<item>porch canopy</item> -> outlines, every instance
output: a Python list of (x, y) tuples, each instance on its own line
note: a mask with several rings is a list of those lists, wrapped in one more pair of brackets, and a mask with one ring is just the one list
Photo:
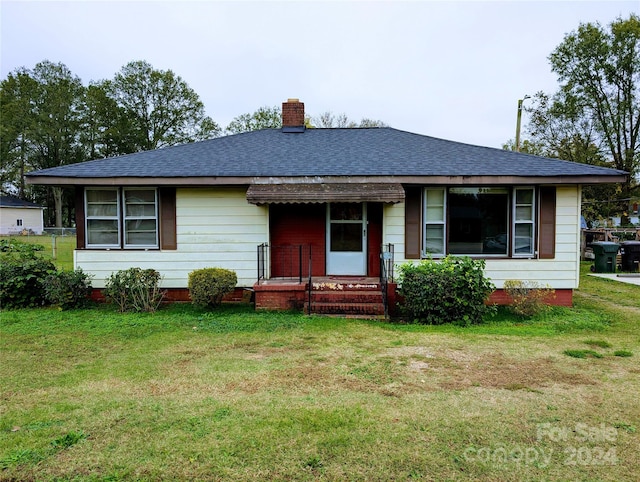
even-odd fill
[(248, 202), (257, 205), (277, 203), (317, 203), (340, 202), (371, 202), (396, 203), (404, 201), (405, 197), (404, 189), (400, 183), (302, 183), (300, 184), (253, 184), (249, 186), (246, 196)]

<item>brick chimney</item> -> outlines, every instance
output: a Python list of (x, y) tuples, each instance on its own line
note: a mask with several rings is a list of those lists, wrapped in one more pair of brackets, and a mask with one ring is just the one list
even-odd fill
[(304, 103), (300, 102), (299, 99), (291, 98), (282, 104), (282, 125), (284, 129), (293, 127), (304, 128), (305, 124), (305, 120)]

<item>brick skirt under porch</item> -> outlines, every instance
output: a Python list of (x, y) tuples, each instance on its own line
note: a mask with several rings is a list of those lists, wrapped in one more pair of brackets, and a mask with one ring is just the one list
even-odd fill
[[(555, 289), (555, 296), (549, 297), (546, 301), (549, 305), (556, 306), (564, 306), (569, 307), (573, 306), (573, 289)], [(503, 289), (498, 289), (489, 296), (488, 304), (507, 305), (512, 304), (512, 300)]]
[[(267, 280), (253, 286), (255, 297), (255, 309), (280, 311), (293, 310), (303, 310), (308, 294), (306, 282), (278, 280)], [(573, 289), (555, 289), (555, 296), (547, 301), (550, 305), (571, 307), (573, 303)], [(187, 288), (167, 288), (164, 302), (191, 302)], [(224, 297), (223, 302), (249, 302), (250, 291), (242, 288), (237, 288), (232, 292)], [(503, 289), (497, 289), (489, 298), (488, 303), (502, 305), (509, 305), (512, 301)], [(401, 297), (396, 293), (397, 285), (390, 282), (389, 289), (389, 308), (392, 316), (396, 310), (396, 304), (401, 301)], [(94, 301), (105, 302), (104, 295), (101, 289), (94, 288), (91, 297)]]
[[(170, 303), (191, 302), (188, 288), (163, 288), (165, 295), (163, 302)], [(249, 302), (251, 297), (251, 291), (241, 287), (237, 287), (231, 292), (224, 296), (222, 301), (225, 302), (232, 303)], [(105, 300), (103, 289), (93, 288), (91, 295), (91, 300), (98, 302), (104, 302)]]
[(274, 279), (272, 280), (266, 280), (253, 285), (254, 295), (255, 309), (259, 311), (275, 311), (302, 310), (308, 295), (307, 286), (306, 282), (291, 281)]
[[(254, 284), (255, 304), (255, 310), (303, 310), (308, 296), (307, 286), (306, 282), (278, 280), (266, 280), (259, 284)], [(557, 289), (554, 296), (546, 301), (551, 305), (572, 307), (573, 289)], [(398, 313), (397, 304), (401, 302), (401, 298), (397, 291), (397, 284), (389, 283), (389, 311), (392, 316)], [(503, 289), (499, 289), (492, 293), (487, 302), (491, 304), (504, 305), (509, 305), (512, 301)]]
[[(555, 296), (549, 297), (546, 301), (549, 305), (556, 306), (562, 306), (569, 307), (573, 306), (573, 289), (555, 289)], [(513, 301), (511, 297), (502, 289), (496, 289), (489, 297), (486, 303), (488, 304), (505, 305), (510, 305)], [(402, 303), (402, 297), (397, 294), (396, 299), (398, 303)]]

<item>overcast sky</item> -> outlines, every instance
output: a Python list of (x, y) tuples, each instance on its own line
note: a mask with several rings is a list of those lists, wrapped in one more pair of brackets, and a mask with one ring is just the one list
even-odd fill
[(1, 1), (1, 47), (0, 70), (3, 79), (18, 67), (32, 68), (42, 59), (63, 63), (85, 83), (110, 78), (131, 60), (147, 60), (157, 69), (173, 69), (199, 94), (209, 115), (224, 128), (235, 117), (263, 106), (278, 106), (289, 98), (299, 98), (311, 116), (327, 111), (346, 114), (350, 119), (373, 118), (402, 130), (496, 148), (515, 136), (517, 100), (541, 90), (552, 94), (559, 87), (546, 59), (567, 33), (576, 30), (580, 23), (597, 22), (606, 27), (617, 18), (640, 12), (639, 1), (375, 1), (287, 1), (283, 2), (213, 1)]

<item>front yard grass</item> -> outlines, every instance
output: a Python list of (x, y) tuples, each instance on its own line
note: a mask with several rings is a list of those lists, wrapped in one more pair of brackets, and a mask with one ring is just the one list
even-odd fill
[[(108, 306), (68, 312), (39, 309), (0, 312), (0, 480), (612, 480), (635, 480), (640, 459), (640, 330), (640, 287), (589, 277), (586, 270), (572, 309), (559, 308), (532, 320), (518, 320), (503, 310), (485, 325), (463, 328), (448, 325), (435, 327), (307, 316), (296, 313), (256, 313), (250, 307), (227, 305), (213, 312), (176, 304), (153, 314), (117, 314)], [(588, 350), (603, 355), (575, 358), (564, 353)]]
[(44, 248), (39, 254), (46, 259), (51, 259), (58, 269), (69, 270), (73, 270), (73, 254), (76, 244), (76, 236), (57, 236), (42, 234), (44, 235), (36, 235), (18, 236), (14, 235), (10, 236), (0, 236), (0, 240), (16, 240), (20, 242), (40, 245)]

